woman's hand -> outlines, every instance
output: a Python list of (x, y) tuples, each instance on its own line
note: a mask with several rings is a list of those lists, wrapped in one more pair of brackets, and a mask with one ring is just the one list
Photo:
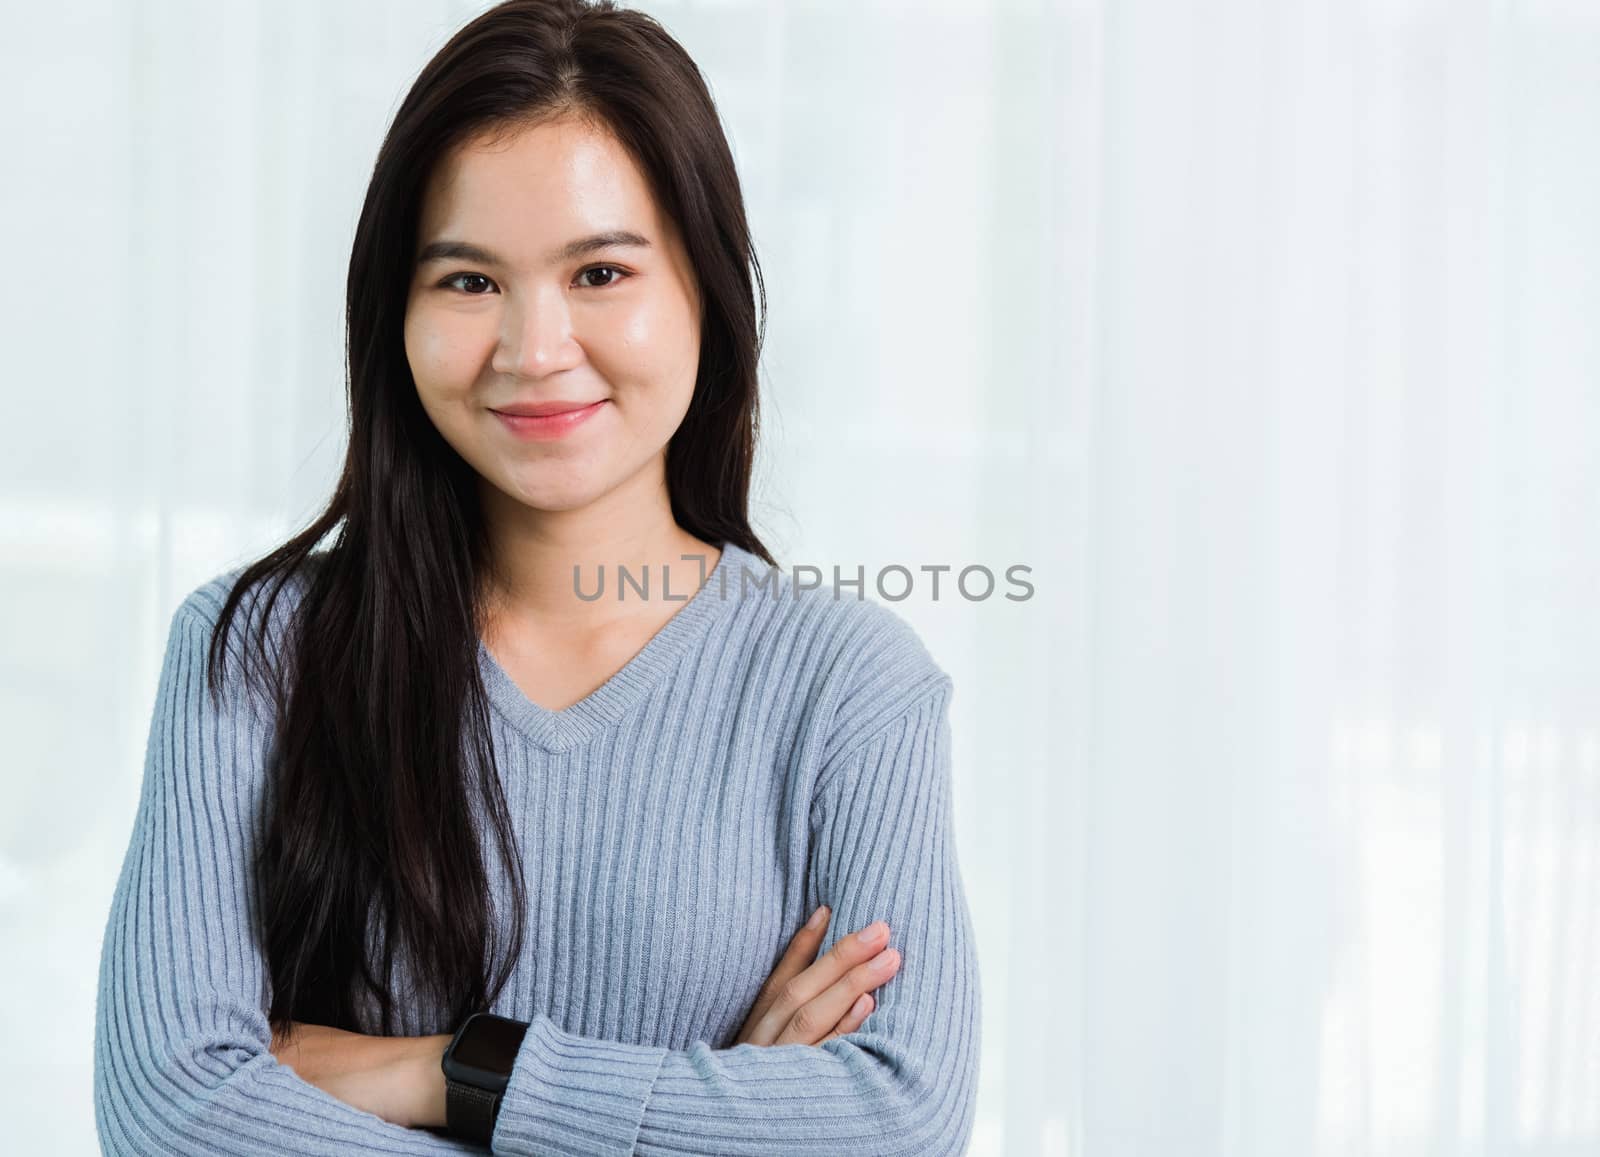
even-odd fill
[(812, 963), (832, 914), (824, 907), (792, 938), (790, 946), (762, 988), (734, 1044), (748, 1043), (767, 1046), (795, 1043), (817, 1044), (857, 1029), (876, 1004), (870, 993), (896, 974), (901, 959), (897, 950), (886, 947), (890, 929), (878, 920), (857, 934), (841, 938), (826, 955)]
[(274, 1035), (271, 1053), (303, 1080), (354, 1107), (406, 1127), (428, 1127), (444, 1125), (444, 1079), (440, 1063), (451, 1034), (413, 1037), (370, 1036), (321, 1025), (293, 1022), (287, 1039)]

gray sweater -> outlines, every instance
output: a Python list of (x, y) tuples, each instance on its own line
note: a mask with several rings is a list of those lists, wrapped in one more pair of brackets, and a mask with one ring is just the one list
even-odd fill
[[(707, 581), (628, 664), (583, 701), (557, 712), (533, 704), (480, 643), (479, 666), (492, 707), (493, 746), (524, 864), (530, 908), (515, 976), (489, 1011), (530, 1022), (503, 1100), (491, 1150), (511, 1154), (900, 1154), (917, 1157), (963, 1153), (973, 1129), (980, 1043), (979, 968), (952, 828), (950, 680), (899, 614), (846, 588), (797, 589), (787, 574), (729, 543)], [(256, 934), (249, 863), (259, 838), (269, 713), (231, 688), (219, 713), (203, 688), (205, 648), (236, 569), (192, 591), (173, 614), (151, 725), (139, 804), (104, 935), (96, 1010), (94, 1100), (100, 1144), (111, 1154), (308, 1154), (484, 1152), (464, 1141), (388, 1123), (303, 1081), (273, 1056), (265, 1011), (270, 989)], [(729, 1046), (792, 935), (823, 902), (834, 912), (821, 950), (876, 919), (886, 920), (903, 962), (860, 1029), (819, 1045)], [(402, 1011), (402, 1035), (446, 1033), (457, 1027), (413, 1006)], [(297, 586), (289, 585), (273, 615), (277, 640)], [(484, 857), (494, 887), (507, 883), (497, 853)], [(236, 655), (249, 598), (229, 642)], [(378, 1032), (375, 1003), (362, 1031)]]

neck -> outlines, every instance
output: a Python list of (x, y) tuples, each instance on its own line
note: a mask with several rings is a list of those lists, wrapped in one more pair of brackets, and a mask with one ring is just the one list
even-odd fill
[[(664, 483), (640, 495), (623, 486), (580, 509), (551, 511), (531, 508), (486, 485), (482, 489), (495, 572), (485, 579), (490, 622), (507, 619), (552, 630), (582, 632), (629, 619), (659, 615), (664, 608), (677, 609), (719, 562), (720, 549), (691, 535), (674, 521)], [(626, 568), (634, 583), (618, 598), (619, 568)], [(604, 594), (592, 598), (604, 575)], [(648, 582), (648, 595), (638, 592)]]

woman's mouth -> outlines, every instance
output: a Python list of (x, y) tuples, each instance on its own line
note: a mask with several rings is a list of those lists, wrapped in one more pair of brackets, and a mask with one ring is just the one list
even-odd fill
[(582, 424), (606, 404), (607, 398), (586, 406), (544, 416), (531, 416), (511, 414), (491, 410), (514, 437), (531, 440), (551, 440), (561, 438)]

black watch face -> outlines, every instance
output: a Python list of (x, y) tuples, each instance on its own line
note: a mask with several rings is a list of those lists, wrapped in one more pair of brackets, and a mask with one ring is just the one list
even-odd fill
[(461, 1081), (496, 1092), (503, 1092), (507, 1083), (527, 1027), (526, 1023), (481, 1012), (470, 1018), (445, 1060), (444, 1070), (448, 1079)]

